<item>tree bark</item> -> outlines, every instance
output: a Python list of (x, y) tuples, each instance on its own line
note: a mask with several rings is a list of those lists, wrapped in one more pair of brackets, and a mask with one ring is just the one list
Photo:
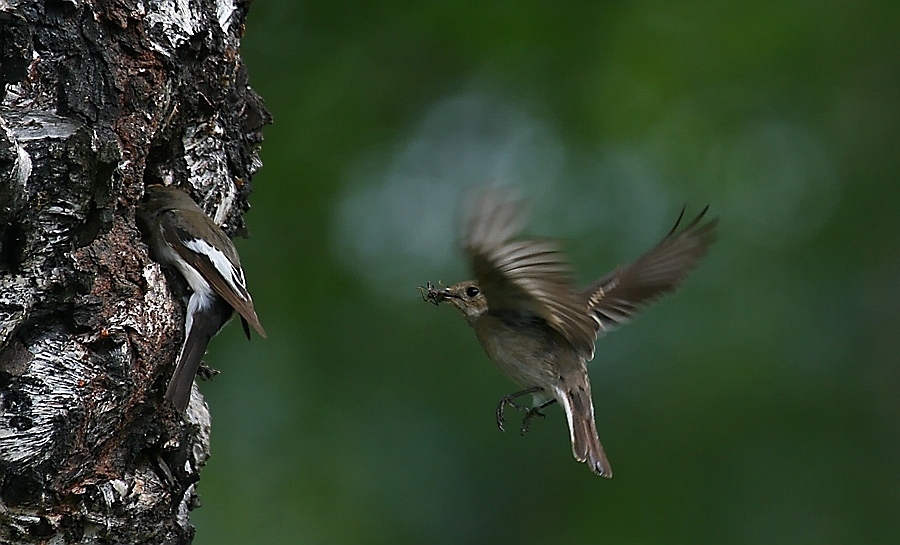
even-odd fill
[(186, 415), (179, 415), (162, 398), (183, 335), (183, 288), (177, 276), (167, 276), (151, 258), (135, 224), (135, 209), (146, 183), (175, 183), (186, 189), (229, 234), (246, 234), (241, 215), (246, 210), (251, 176), (261, 166), (257, 153), (268, 112), (249, 86), (238, 48), (248, 5), (246, 0), (0, 0), (0, 367), (0, 543), (189, 543), (194, 535), (188, 512), (198, 505), (195, 488), (209, 452), (210, 415), (196, 389)]

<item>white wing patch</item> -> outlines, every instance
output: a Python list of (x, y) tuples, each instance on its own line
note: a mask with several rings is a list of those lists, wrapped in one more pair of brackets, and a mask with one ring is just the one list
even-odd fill
[(241, 268), (237, 266), (221, 251), (206, 241), (201, 239), (193, 239), (182, 241), (185, 247), (196, 253), (207, 257), (210, 262), (229, 287), (240, 299), (248, 301), (252, 299), (251, 298), (247, 289), (244, 274)]

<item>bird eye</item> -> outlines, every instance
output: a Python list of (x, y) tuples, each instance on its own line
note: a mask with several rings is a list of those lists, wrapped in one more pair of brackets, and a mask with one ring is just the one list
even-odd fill
[(471, 298), (478, 296), (480, 292), (478, 288), (474, 286), (469, 286), (471, 287), (466, 288), (466, 295)]

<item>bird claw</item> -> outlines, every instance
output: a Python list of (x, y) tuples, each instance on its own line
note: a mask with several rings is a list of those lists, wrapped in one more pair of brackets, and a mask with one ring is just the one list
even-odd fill
[(523, 419), (520, 431), (520, 435), (524, 435), (528, 431), (531, 421), (536, 415), (543, 419), (547, 416), (544, 413), (540, 411), (540, 407), (535, 407), (526, 409), (526, 413)]
[(504, 432), (505, 410), (506, 406), (509, 405), (525, 413), (520, 430), (520, 434), (523, 435), (528, 431), (531, 421), (536, 415), (544, 419), (545, 415), (541, 410), (547, 405), (545, 404), (536, 407), (529, 407), (516, 403), (513, 399), (522, 395), (534, 393), (542, 388), (536, 387), (505, 396), (499, 402), (496, 411), (496, 419), (499, 430)]
[(496, 419), (497, 425), (500, 431), (505, 432), (504, 424), (505, 418), (505, 407), (507, 404), (521, 410), (524, 408), (513, 401), (507, 396), (507, 397), (502, 398), (498, 404), (496, 411)]
[(212, 379), (220, 373), (220, 371), (211, 367), (204, 361), (202, 361), (197, 373), (198, 377), (203, 381), (207, 381)]

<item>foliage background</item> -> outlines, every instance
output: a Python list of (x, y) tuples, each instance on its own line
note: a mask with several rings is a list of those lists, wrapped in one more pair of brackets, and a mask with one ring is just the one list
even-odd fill
[[(213, 342), (207, 360), (224, 373), (201, 386), (213, 413), (213, 456), (200, 486), (204, 507), (194, 512), (198, 544), (257, 543), (890, 543), (900, 534), (900, 367), (900, 245), (898, 241), (898, 138), (900, 131), (900, 3), (825, 2), (644, 1), (619, 3), (510, 1), (347, 4), (269, 0), (253, 3), (242, 50), (252, 81), (273, 113), (247, 219), (253, 238), (237, 242), (268, 339), (246, 342), (233, 324)], [(414, 287), (428, 280), (458, 281), (467, 273), (453, 243), (456, 199), (467, 186), (515, 182), (532, 201), (532, 232), (562, 238), (585, 283), (645, 251), (665, 232), (685, 202), (689, 213), (708, 203), (721, 218), (721, 241), (683, 289), (627, 327), (601, 340), (591, 368), (600, 432), (617, 476), (608, 482), (572, 460), (562, 413), (556, 407), (524, 437), (495, 430), (495, 401), (515, 388), (488, 363), (472, 334), (452, 309), (424, 305)]]

